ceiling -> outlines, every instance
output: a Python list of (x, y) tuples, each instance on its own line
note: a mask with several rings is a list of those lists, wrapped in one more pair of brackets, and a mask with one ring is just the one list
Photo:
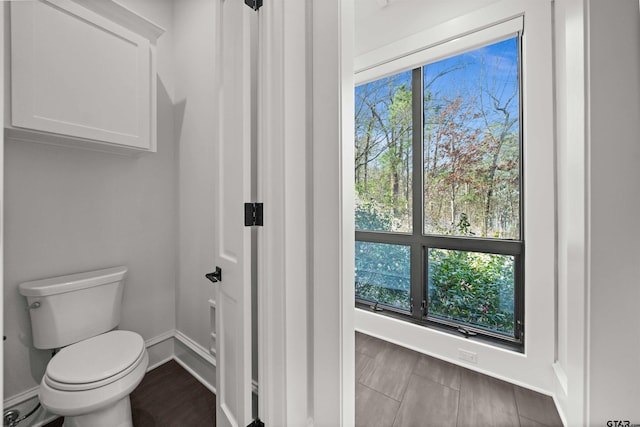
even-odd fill
[(484, 7), (500, 0), (355, 0), (355, 56), (360, 55), (416, 33), (459, 16)]

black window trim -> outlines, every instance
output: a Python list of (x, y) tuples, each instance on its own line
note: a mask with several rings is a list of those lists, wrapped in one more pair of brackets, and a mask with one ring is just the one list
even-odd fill
[[(524, 352), (524, 254), (525, 250), (524, 235), (524, 180), (523, 85), (522, 72), (523, 68), (522, 37), (521, 32), (517, 34), (518, 52), (519, 122), (519, 169), (520, 227), (519, 234), (520, 240), (510, 240), (476, 237), (448, 236), (424, 234), (423, 223), (424, 212), (423, 203), (424, 180), (423, 163), (423, 134), (424, 130), (423, 91), (423, 68), (424, 64), (412, 70), (412, 183), (412, 232), (392, 232), (355, 230), (355, 241), (404, 245), (410, 247), (410, 307), (410, 311), (356, 297), (356, 307), (369, 310), (433, 329), (451, 333), (519, 352)], [(427, 313), (428, 302), (427, 249), (444, 249), (479, 252), (514, 256), (514, 336), (512, 337), (479, 327), (432, 316)]]

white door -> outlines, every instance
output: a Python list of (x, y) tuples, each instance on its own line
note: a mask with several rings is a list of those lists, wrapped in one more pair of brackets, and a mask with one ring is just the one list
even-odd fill
[(255, 62), (256, 48), (254, 38), (257, 28), (257, 13), (248, 7), (240, 0), (217, 0), (218, 51), (216, 56), (220, 61), (218, 68), (219, 95), (217, 108), (218, 150), (214, 164), (217, 169), (217, 190), (216, 265), (221, 268), (222, 276), (219, 286), (216, 309), (217, 405), (217, 426), (222, 427), (233, 426), (245, 427), (252, 421), (251, 386), (251, 228), (244, 225), (244, 202), (251, 202), (251, 154), (252, 140), (255, 136)]

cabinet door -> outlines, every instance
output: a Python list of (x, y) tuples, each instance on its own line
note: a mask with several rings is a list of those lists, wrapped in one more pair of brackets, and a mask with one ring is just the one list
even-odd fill
[(152, 95), (151, 90), (151, 48), (148, 40), (69, 0), (17, 1), (11, 3), (12, 115), (11, 122), (12, 126), (148, 150), (156, 151), (151, 136)]

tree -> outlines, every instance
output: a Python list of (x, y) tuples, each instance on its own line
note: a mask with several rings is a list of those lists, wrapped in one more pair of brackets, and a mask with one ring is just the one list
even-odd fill
[[(469, 122), (477, 117), (471, 102), (457, 98), (450, 101), (445, 99), (445, 104), (434, 121), (434, 127), (429, 144), (433, 152), (430, 156), (433, 160), (427, 187), (427, 193), (433, 195), (447, 193), (449, 206), (448, 230), (450, 233), (458, 218), (459, 190), (465, 184), (473, 185), (475, 178), (473, 172), (482, 159), (484, 143), (480, 130), (469, 126)], [(442, 217), (438, 221), (440, 230), (447, 229)]]
[[(490, 159), (490, 163), (488, 167), (484, 215), (483, 234), (487, 234), (489, 230), (494, 192), (497, 182), (496, 178), (498, 170), (519, 170), (519, 155), (501, 159), (502, 151), (506, 143), (519, 144), (517, 127), (519, 123), (519, 96), (518, 86), (512, 83), (517, 82), (518, 72), (516, 64), (512, 64), (508, 71), (509, 78), (499, 79), (488, 70), (500, 69), (503, 58), (495, 57), (492, 64), (487, 64), (487, 58), (481, 58), (481, 71), (478, 83), (481, 95), (479, 99), (481, 115), (486, 129), (485, 132), (489, 141), (488, 147)], [(485, 95), (488, 99), (488, 106), (484, 103)], [(515, 182), (517, 188), (519, 183)]]
[(412, 131), (410, 74), (394, 76), (360, 86), (356, 90), (355, 178), (358, 201), (364, 202), (374, 200), (378, 203), (378, 209), (386, 211), (395, 218), (387, 231), (409, 230), (411, 226), (411, 153)]

